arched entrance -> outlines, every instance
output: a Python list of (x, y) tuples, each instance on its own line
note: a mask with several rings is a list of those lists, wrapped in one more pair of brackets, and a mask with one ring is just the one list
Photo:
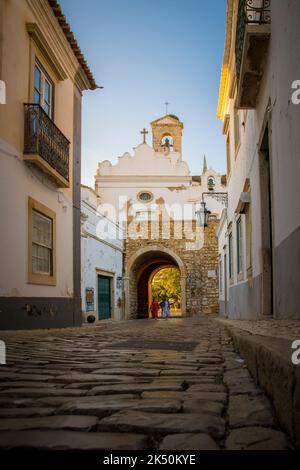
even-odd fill
[(156, 245), (152, 245), (139, 249), (136, 253), (132, 255), (126, 263), (124, 280), (125, 302), (125, 319), (136, 318), (148, 318), (149, 314), (149, 304), (150, 300), (149, 291), (149, 283), (155, 272), (165, 267), (176, 267), (180, 272), (181, 296), (181, 313), (183, 317), (186, 313), (186, 268), (180, 257), (173, 250)]

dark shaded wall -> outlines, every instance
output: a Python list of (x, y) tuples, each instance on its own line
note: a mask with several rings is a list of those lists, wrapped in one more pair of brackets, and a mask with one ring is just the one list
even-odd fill
[(74, 121), (73, 136), (73, 262), (74, 304), (73, 325), (78, 326), (82, 324), (81, 301), (81, 191), (80, 187), (81, 183), (81, 94), (75, 87), (74, 92), (74, 112), (73, 116)]

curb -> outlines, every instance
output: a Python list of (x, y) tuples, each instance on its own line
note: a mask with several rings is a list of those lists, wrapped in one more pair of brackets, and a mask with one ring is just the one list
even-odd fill
[(243, 358), (254, 380), (264, 391), (272, 401), (279, 422), (289, 435), (296, 448), (300, 449), (300, 366), (293, 365), (291, 361), (292, 350), (290, 341), (286, 339), (256, 335), (250, 333), (230, 325), (226, 325), (226, 321), (220, 321), (234, 341), (233, 342), (235, 348)]

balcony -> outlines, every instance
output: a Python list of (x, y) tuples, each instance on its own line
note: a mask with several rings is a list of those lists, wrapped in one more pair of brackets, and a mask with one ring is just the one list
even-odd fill
[(269, 41), (271, 30), (271, 0), (239, 0), (236, 33), (236, 45), (235, 49), (236, 57), (236, 68), (238, 92), (237, 99), (237, 107), (244, 109), (255, 109), (258, 94), (266, 60)]
[(25, 114), (24, 118), (24, 160), (38, 166), (42, 171), (50, 176), (54, 180), (58, 187), (69, 187), (69, 149), (70, 143), (67, 139), (42, 108), (39, 104), (24, 104), (24, 110)]

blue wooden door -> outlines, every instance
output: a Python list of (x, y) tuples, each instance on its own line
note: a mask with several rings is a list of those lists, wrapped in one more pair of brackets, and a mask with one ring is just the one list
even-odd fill
[(98, 275), (98, 316), (99, 320), (101, 320), (110, 318), (111, 303), (111, 299), (110, 278), (108, 277)]

